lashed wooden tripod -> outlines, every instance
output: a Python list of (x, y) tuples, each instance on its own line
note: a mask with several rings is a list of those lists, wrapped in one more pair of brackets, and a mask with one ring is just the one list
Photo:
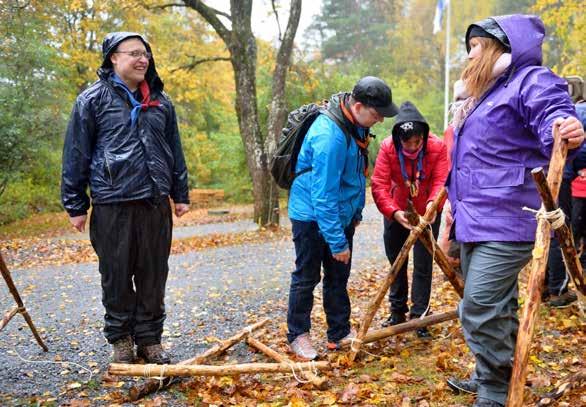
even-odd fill
[(12, 277), (5, 263), (1, 253), (0, 254), (0, 271), (16, 303), (14, 307), (6, 313), (0, 322), (0, 331), (5, 327), (16, 314), (20, 313), (26, 321), (34, 336), (37, 342), (46, 353), (49, 350), (38, 333), (32, 320), (26, 309), (22, 300), (12, 279)]

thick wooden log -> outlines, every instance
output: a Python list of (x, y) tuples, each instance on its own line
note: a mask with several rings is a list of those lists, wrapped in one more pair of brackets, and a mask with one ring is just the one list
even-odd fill
[(0, 322), (0, 331), (6, 326), (15, 315), (19, 312), (19, 307), (15, 305), (12, 309), (7, 312), (6, 312), (4, 316)]
[(366, 312), (361, 322), (357, 336), (352, 345), (349, 356), (349, 362), (352, 363), (360, 350), (361, 344), (364, 339), (374, 317), (387, 293), (389, 288), (395, 279), (403, 264), (408, 257), (410, 249), (417, 240), (425, 227), (428, 225), (435, 215), (438, 207), (445, 200), (446, 194), (445, 188), (443, 188), (428, 209), (426, 211), (421, 224), (411, 230), (409, 235), (395, 261), (390, 268), (377, 293), (370, 303)]
[(49, 351), (47, 347), (40, 336), (30, 316), (27, 311), (15, 285), (13, 281), (10, 273), (8, 269), (0, 251), (0, 271), (7, 285), (9, 290), (13, 297), (17, 305), (17, 312), (20, 312), (27, 323), (33, 335), (37, 342), (45, 352)]
[[(245, 328), (244, 328), (236, 334), (229, 338), (217, 344), (199, 355), (189, 359), (179, 362), (178, 365), (201, 364), (213, 357), (221, 354), (234, 345), (250, 335), (250, 333), (262, 327), (270, 321), (266, 318)], [(172, 384), (173, 380), (171, 377), (167, 377), (162, 380), (150, 380), (142, 384), (131, 387), (129, 391), (129, 396), (132, 401), (138, 400), (155, 391), (166, 388)]]
[[(426, 228), (419, 237), (419, 239), (427, 250), (432, 256), (438, 266), (442, 271), (454, 288), (460, 297), (461, 299), (463, 297), (464, 283), (461, 277), (457, 274), (443, 251), (437, 242), (433, 237), (432, 231)], [(416, 226), (420, 223), (420, 218), (415, 209), (411, 201), (408, 201), (408, 212), (406, 212), (407, 218), (411, 225)]]
[(204, 365), (164, 365), (148, 364), (144, 365), (132, 364), (118, 364), (114, 363), (109, 366), (108, 373), (112, 375), (123, 376), (165, 377), (212, 376), (228, 376), (244, 374), (269, 373), (291, 373), (293, 370), (297, 374), (304, 371), (310, 371), (314, 369), (321, 370), (330, 370), (331, 366), (329, 362), (323, 361), (317, 362), (291, 363), (252, 363), (220, 366)]
[[(537, 227), (535, 243), (527, 288), (527, 298), (523, 308), (523, 313), (520, 322), (515, 351), (507, 402), (507, 407), (521, 407), (523, 403), (523, 395), (526, 379), (528, 358), (535, 326), (537, 325), (538, 311), (540, 305), (550, 245), (550, 223), (544, 219), (539, 219)], [(560, 189), (563, 171), (567, 154), (567, 142), (562, 140), (559, 134), (559, 126), (554, 126), (554, 144), (548, 172), (547, 180), (554, 202), (557, 198)]]
[[(393, 336), (443, 322), (457, 319), (458, 315), (456, 310), (438, 314), (436, 314), (421, 318), (414, 319), (407, 322), (391, 326), (381, 329), (369, 331), (363, 340), (363, 343), (369, 343), (374, 342)], [(352, 341), (347, 339), (341, 342), (341, 346), (346, 347), (351, 345)]]
[[(285, 356), (277, 352), (266, 345), (257, 339), (249, 335), (246, 339), (246, 342), (252, 347), (256, 349), (280, 363), (294, 363), (289, 359)], [(320, 377), (315, 374), (310, 370), (306, 371), (303, 371), (301, 375), (296, 372), (296, 375), (300, 376), (304, 376), (308, 380), (317, 388), (322, 390), (326, 387), (327, 381), (325, 377)]]
[[(566, 223), (559, 228), (554, 230), (555, 235), (559, 242), (566, 267), (577, 289), (582, 296), (581, 300), (583, 302), (583, 296), (586, 295), (586, 284), (583, 267), (580, 262), (578, 254), (574, 244), (573, 234), (569, 226)], [(532, 170), (532, 175), (544, 205), (546, 211), (550, 212), (558, 209), (547, 183), (542, 167)]]

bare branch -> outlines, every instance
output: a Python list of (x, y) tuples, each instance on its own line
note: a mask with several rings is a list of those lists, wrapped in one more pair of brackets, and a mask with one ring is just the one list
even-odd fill
[(230, 43), (230, 30), (222, 23), (218, 17), (219, 14), (231, 20), (231, 16), (227, 14), (206, 5), (200, 0), (183, 0), (184, 4), (189, 7), (195, 10), (210, 24), (225, 43), (228, 47)]
[(209, 62), (222, 61), (230, 61), (230, 57), (208, 57), (210, 58), (195, 59), (190, 63), (173, 69), (169, 72), (173, 73), (180, 70), (185, 70), (189, 71), (194, 69), (196, 67), (201, 64)]
[(279, 34), (278, 37), (279, 41), (282, 41), (282, 34), (281, 27), (277, 10), (275, 2), (275, 0), (271, 0), (272, 8), (275, 15), (276, 20)]
[(149, 10), (153, 10), (164, 9), (172, 7), (185, 7), (187, 6), (183, 3), (169, 3), (165, 4), (149, 6), (145, 6), (146, 9)]

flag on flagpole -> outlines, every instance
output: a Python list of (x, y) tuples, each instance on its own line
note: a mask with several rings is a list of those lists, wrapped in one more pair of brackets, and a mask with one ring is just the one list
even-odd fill
[(436, 9), (433, 24), (433, 33), (434, 35), (441, 31), (443, 12), (449, 2), (449, 0), (438, 0), (436, 7)]

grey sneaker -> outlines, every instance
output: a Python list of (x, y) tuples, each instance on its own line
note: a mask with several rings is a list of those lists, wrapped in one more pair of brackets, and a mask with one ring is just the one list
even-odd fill
[(132, 338), (129, 336), (125, 336), (127, 337), (122, 338), (112, 344), (113, 352), (112, 363), (134, 363), (135, 356), (134, 353), (134, 344)]
[(137, 355), (145, 360), (146, 363), (157, 364), (171, 364), (171, 359), (165, 352), (160, 344), (154, 344), (152, 345), (140, 346), (137, 351)]
[(549, 305), (554, 308), (565, 308), (569, 306), (577, 300), (577, 295), (572, 291), (569, 290), (564, 293), (558, 296), (554, 295), (550, 295), (549, 300)]
[(290, 344), (290, 348), (293, 353), (297, 356), (303, 359), (312, 360), (317, 359), (317, 352), (313, 346), (309, 333), (305, 333), (296, 337), (294, 341)]
[(329, 342), (328, 340), (327, 346), (328, 350), (333, 351), (331, 350), (336, 350), (340, 349), (340, 345), (342, 341), (347, 340), (355, 339), (357, 337), (357, 333), (355, 329), (351, 329), (348, 335), (347, 335), (338, 341), (336, 342)]

